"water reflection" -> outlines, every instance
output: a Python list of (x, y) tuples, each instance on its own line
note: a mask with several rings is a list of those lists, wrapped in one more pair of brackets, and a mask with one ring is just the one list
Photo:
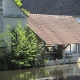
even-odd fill
[(71, 75), (78, 74), (79, 75), (80, 74), (79, 67), (78, 68), (77, 64), (69, 64), (67, 65), (58, 65), (46, 67), (39, 68), (27, 69), (19, 70), (5, 71), (0, 71), (0, 80), (34, 80), (38, 78), (51, 77), (55, 76), (62, 77), (66, 78), (67, 75)]

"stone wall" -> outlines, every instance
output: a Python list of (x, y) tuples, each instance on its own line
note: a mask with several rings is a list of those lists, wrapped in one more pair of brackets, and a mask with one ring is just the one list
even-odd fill
[(2, 31), (3, 33), (3, 6), (2, 8), (3, 3), (1, 2), (4, 0), (0, 0), (0, 47), (3, 47), (3, 38), (1, 36)]

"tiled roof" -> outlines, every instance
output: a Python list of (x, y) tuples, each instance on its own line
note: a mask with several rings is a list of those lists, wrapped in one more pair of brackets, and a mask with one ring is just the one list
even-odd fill
[(22, 0), (23, 6), (21, 6), (32, 13), (30, 14), (44, 14), (57, 15), (80, 15), (80, 0)]
[(51, 15), (44, 15), (40, 14), (42, 15), (34, 14), (30, 14), (28, 18), (28, 24), (31, 29), (44, 41), (48, 44), (67, 44), (76, 43), (80, 43), (80, 25), (73, 17), (69, 16), (61, 16), (55, 15), (57, 16)]

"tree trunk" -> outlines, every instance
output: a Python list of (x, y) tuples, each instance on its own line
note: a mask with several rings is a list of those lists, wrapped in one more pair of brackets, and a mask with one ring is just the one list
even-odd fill
[(65, 61), (65, 48), (64, 50), (65, 45), (58, 45), (58, 52), (59, 56), (63, 58)]

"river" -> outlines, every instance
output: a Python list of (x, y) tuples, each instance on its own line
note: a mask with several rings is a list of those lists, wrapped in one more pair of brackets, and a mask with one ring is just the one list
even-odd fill
[(64, 65), (59, 65), (49, 66), (37, 68), (26, 69), (18, 70), (2, 71), (0, 71), (0, 80), (35, 80), (39, 78), (51, 77), (55, 77), (55, 76), (59, 77), (63, 77), (66, 78), (66, 76), (71, 75), (75, 75), (75, 74), (79, 75), (80, 74), (80, 70), (79, 65), (75, 64), (68, 64)]

